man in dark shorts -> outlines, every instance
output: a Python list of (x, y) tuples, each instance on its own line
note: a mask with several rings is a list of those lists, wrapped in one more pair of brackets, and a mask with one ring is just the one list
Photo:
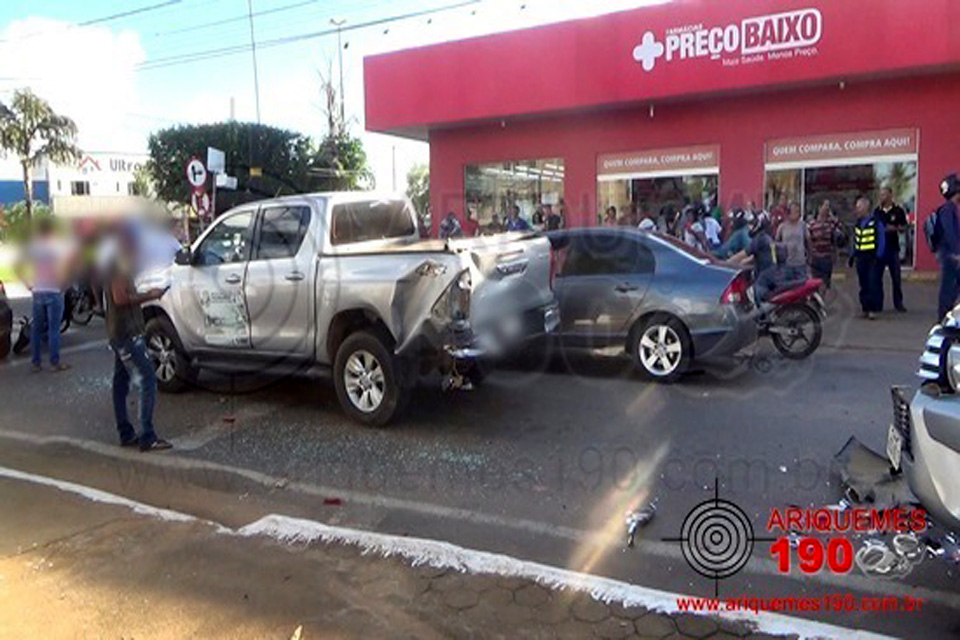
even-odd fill
[[(170, 449), (172, 445), (156, 435), (153, 424), (153, 411), (156, 400), (157, 388), (155, 369), (147, 352), (144, 334), (145, 324), (140, 304), (161, 298), (166, 289), (153, 289), (143, 294), (138, 293), (134, 284), (135, 267), (138, 253), (138, 239), (132, 226), (124, 225), (118, 235), (116, 249), (108, 264), (105, 275), (106, 327), (110, 346), (115, 355), (114, 372), (112, 385), (114, 410), (121, 446), (137, 446), (142, 451)], [(139, 419), (141, 431), (138, 436), (128, 417), (126, 402), (132, 379), (139, 385)]]
[(786, 246), (775, 242), (771, 235), (771, 220), (766, 212), (762, 212), (758, 215), (748, 214), (751, 238), (747, 247), (730, 257), (727, 262), (739, 266), (752, 264), (754, 271), (754, 290), (756, 301), (761, 302), (765, 301), (784, 283), (784, 275), (781, 266), (785, 261), (787, 256)]

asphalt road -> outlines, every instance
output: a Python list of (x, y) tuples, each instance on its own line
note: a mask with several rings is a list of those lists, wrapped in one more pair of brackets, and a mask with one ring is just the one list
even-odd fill
[[(445, 540), (685, 594), (713, 596), (715, 584), (689, 569), (676, 543), (661, 539), (678, 536), (683, 519), (696, 504), (713, 496), (715, 478), (720, 496), (736, 503), (748, 514), (757, 536), (764, 535), (772, 507), (834, 505), (841, 495), (831, 458), (852, 435), (881, 452), (890, 414), (889, 385), (912, 382), (921, 342), (914, 348), (825, 348), (799, 365), (778, 359), (767, 343), (749, 360), (717, 363), (673, 386), (658, 386), (638, 378), (620, 358), (553, 358), (544, 364), (529, 360), (494, 374), (475, 392), (444, 394), (428, 379), (417, 389), (408, 413), (390, 429), (369, 430), (348, 422), (340, 412), (330, 383), (321, 379), (202, 378), (200, 388), (159, 400), (156, 417), (158, 431), (177, 445), (171, 455), (111, 457), (115, 438), (109, 397), (112, 358), (103, 341), (102, 326), (96, 319), (92, 327), (70, 331), (64, 341), (70, 372), (32, 374), (24, 357), (0, 366), (0, 463), (122, 489), (126, 496), (210, 513), (246, 496), (261, 509), (301, 514), (337, 524)], [(745, 570), (718, 585), (720, 596), (822, 596), (833, 592), (876, 596), (911, 594), (925, 599), (923, 612), (802, 614), (833, 624), (909, 637), (956, 637), (960, 615), (958, 567), (929, 559), (904, 579), (884, 579), (859, 575), (780, 576), (770, 558), (769, 543), (758, 543)], [(634, 506), (656, 501), (656, 517), (641, 531), (636, 549), (624, 548), (624, 514)], [(856, 336), (858, 329), (844, 323), (843, 331)]]

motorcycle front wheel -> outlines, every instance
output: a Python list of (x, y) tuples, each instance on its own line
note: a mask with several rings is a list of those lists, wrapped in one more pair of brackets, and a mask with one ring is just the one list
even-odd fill
[(797, 360), (807, 358), (816, 350), (822, 340), (822, 324), (819, 314), (807, 304), (794, 304), (778, 310), (773, 316), (769, 331), (773, 342), (778, 351), (786, 358)]

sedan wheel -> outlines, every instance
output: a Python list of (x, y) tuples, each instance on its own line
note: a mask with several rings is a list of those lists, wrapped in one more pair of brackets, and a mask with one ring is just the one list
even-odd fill
[(689, 364), (692, 350), (690, 340), (685, 328), (678, 320), (670, 316), (655, 316), (634, 333), (631, 350), (635, 364), (653, 379), (663, 382), (673, 382), (683, 374)]

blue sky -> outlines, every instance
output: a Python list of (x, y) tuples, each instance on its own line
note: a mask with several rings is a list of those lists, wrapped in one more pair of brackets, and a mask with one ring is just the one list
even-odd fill
[[(250, 52), (151, 68), (163, 59), (250, 43), (247, 0), (4, 0), (0, 5), (0, 101), (16, 87), (29, 86), (79, 123), (82, 146), (88, 150), (140, 151), (151, 130), (182, 122), (210, 122), (228, 118), (232, 97), (237, 120), (255, 120), (254, 84)], [(364, 55), (648, 4), (643, 0), (483, 0), (469, 6), (345, 33), (343, 62), (347, 114), (355, 133), (362, 134), (380, 187), (391, 188), (396, 158), (397, 187), (403, 188), (404, 174), (412, 163), (427, 161), (427, 145), (363, 132), (363, 93), (362, 60)], [(325, 130), (320, 104), (318, 70), (336, 72), (337, 40), (334, 34), (258, 51), (261, 121), (321, 137)], [(255, 38), (259, 42), (331, 29), (331, 18), (346, 20), (348, 25), (456, 4), (459, 0), (253, 0)], [(137, 14), (80, 27), (76, 25), (123, 12), (165, 3), (171, 4)]]

